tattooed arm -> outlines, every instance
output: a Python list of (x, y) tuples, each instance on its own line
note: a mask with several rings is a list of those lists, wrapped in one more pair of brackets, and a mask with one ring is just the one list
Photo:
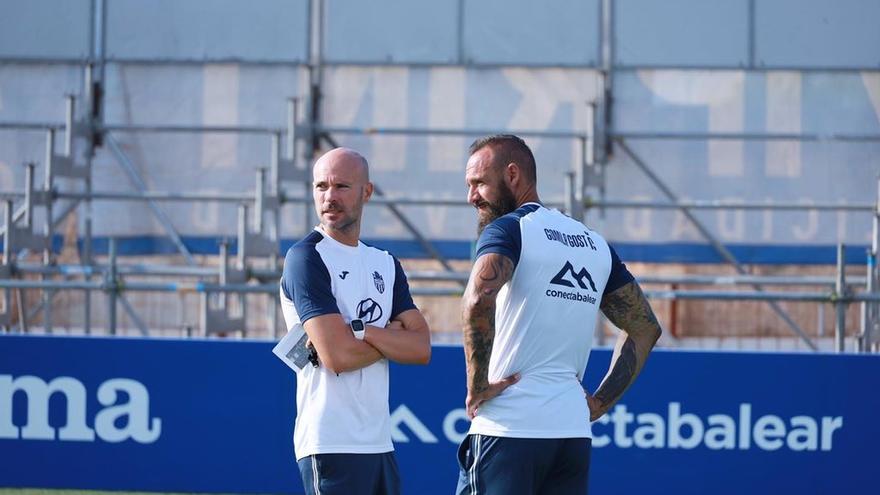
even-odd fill
[(633, 281), (604, 296), (600, 307), (607, 318), (615, 325), (622, 330), (616, 343), (608, 373), (594, 394), (587, 397), (591, 413), (591, 421), (595, 421), (609, 410), (636, 378), (646, 361), (649, 353), (661, 335), (661, 328), (648, 302), (637, 283)]
[(500, 289), (512, 276), (514, 266), (512, 260), (502, 254), (490, 253), (481, 256), (477, 259), (472, 270), (469, 282), (462, 299), (463, 336), (467, 373), (467, 381), (468, 393), (466, 403), (468, 416), (473, 419), (480, 404), (496, 396), (519, 379), (518, 375), (505, 378), (499, 382), (489, 383), (488, 378), (488, 368), (494, 340), (496, 299)]

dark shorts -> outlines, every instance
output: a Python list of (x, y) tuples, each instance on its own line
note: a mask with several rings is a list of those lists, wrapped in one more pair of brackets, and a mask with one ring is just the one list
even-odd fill
[(459, 447), (458, 456), (460, 470), (457, 495), (553, 495), (579, 495), (587, 493), (591, 445), (591, 438), (543, 439), (505, 438), (482, 435), (468, 435)]
[(306, 495), (400, 495), (400, 482), (398, 468), (393, 452), (377, 454), (318, 454), (302, 458), (297, 461)]

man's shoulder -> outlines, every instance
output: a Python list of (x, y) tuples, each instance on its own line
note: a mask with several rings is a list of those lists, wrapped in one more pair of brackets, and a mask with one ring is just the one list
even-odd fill
[(492, 232), (493, 230), (506, 232), (511, 234), (518, 231), (522, 219), (531, 215), (538, 211), (543, 210), (542, 206), (536, 203), (528, 203), (519, 207), (515, 210), (499, 217), (489, 223), (484, 231)]
[(317, 249), (317, 245), (323, 240), (324, 236), (319, 231), (313, 231), (307, 235), (288, 249), (285, 258), (285, 267), (293, 267), (311, 263), (322, 259)]
[(287, 254), (288, 259), (292, 255), (297, 256), (301, 256), (315, 251), (317, 244), (323, 240), (324, 236), (316, 230), (313, 230), (306, 236), (295, 243), (288, 249)]

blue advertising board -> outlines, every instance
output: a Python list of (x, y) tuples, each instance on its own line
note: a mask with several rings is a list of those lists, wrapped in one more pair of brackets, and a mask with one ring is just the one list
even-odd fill
[[(294, 414), (294, 374), (271, 354), (272, 343), (245, 341), (103, 338), (0, 335), (0, 486), (174, 492), (303, 493), (291, 446)], [(880, 394), (873, 393), (880, 370), (880, 356), (809, 354), (768, 354), (670, 351), (658, 350), (652, 356), (643, 374), (612, 412), (593, 425), (594, 439), (590, 484), (592, 493), (877, 493), (874, 447), (880, 442)], [(454, 450), (469, 426), (464, 415), (464, 362), (460, 347), (435, 347), (430, 366), (391, 366), (391, 402), (394, 441), (406, 494), (452, 494), (458, 473)], [(611, 352), (597, 349), (592, 355), (585, 382), (593, 389), (606, 371)]]

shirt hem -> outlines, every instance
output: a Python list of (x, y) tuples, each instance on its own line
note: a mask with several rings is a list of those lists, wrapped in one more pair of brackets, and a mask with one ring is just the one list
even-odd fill
[(301, 450), (295, 448), (295, 457), (297, 461), (309, 456), (319, 454), (380, 454), (394, 451), (393, 443), (375, 446), (353, 445), (312, 446)]
[(539, 438), (546, 439), (569, 438), (592, 438), (591, 432), (582, 430), (583, 429), (575, 430), (553, 431), (541, 430), (504, 430), (481, 427), (482, 428), (471, 428), (467, 434), (476, 434), (506, 438)]

